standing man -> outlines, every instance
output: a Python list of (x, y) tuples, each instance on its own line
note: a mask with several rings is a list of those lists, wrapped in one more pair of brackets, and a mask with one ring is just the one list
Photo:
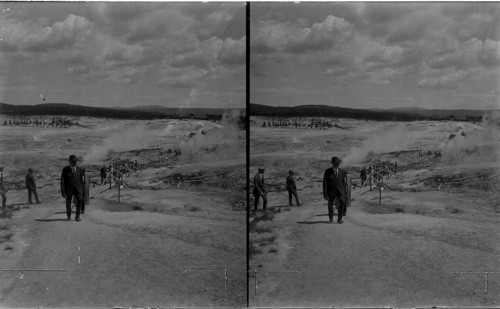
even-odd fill
[(102, 186), (105, 182), (106, 176), (107, 176), (106, 167), (104, 164), (100, 170), (101, 184)]
[(366, 167), (363, 167), (363, 168), (360, 173), (361, 179), (361, 187), (363, 187), (366, 181), (367, 177), (367, 172)]
[(297, 206), (301, 206), (301, 205), (298, 198), (296, 184), (295, 180), (293, 176), (294, 174), (293, 170), (291, 170), (290, 169), (289, 174), (286, 179), (286, 184), (287, 190), (289, 194), (289, 206), (293, 206), (292, 203), (292, 195), (296, 197), (295, 198)]
[(327, 169), (324, 174), (323, 183), (323, 194), (324, 198), (328, 201), (328, 212), (330, 223), (333, 223), (333, 208), (334, 202), (338, 203), (338, 216), (337, 221), (339, 224), (343, 224), (342, 217), (346, 215), (347, 184), (347, 172), (344, 170), (339, 168), (341, 161), (338, 157), (333, 157), (331, 163), (332, 167)]
[(263, 210), (267, 210), (267, 192), (264, 185), (264, 178), (263, 174), (265, 170), (264, 168), (258, 168), (258, 172), (254, 177), (254, 185), (253, 194), (255, 199), (254, 204), (254, 210), (257, 211), (257, 209), (259, 202), (259, 197), (262, 196), (263, 202)]
[(85, 175), (85, 171), (77, 166), (77, 159), (75, 155), (70, 155), (69, 160), (69, 166), (64, 167), (62, 171), (61, 178), (61, 192), (62, 196), (66, 199), (66, 205), (67, 221), (71, 220), (71, 205), (72, 197), (74, 196), (76, 200), (76, 206), (75, 221), (80, 221), (80, 213), (82, 202), (84, 189)]
[(28, 190), (28, 200), (30, 204), (33, 204), (32, 199), (32, 192), (35, 197), (36, 203), (39, 204), (40, 204), (37, 193), (35, 179), (34, 180), (33, 169), (31, 168), (28, 169), (28, 173), (26, 176), (26, 187)]

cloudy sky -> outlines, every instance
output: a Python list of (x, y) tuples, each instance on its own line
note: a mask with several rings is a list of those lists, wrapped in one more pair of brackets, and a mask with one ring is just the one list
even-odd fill
[(286, 105), (321, 104), (361, 108), (382, 108), (405, 107), (486, 109), (500, 107), (499, 97), (500, 33), (499, 29), (500, 5), (493, 3), (413, 3), (251, 3), (251, 43), (250, 48), (251, 102), (277, 106)]
[(47, 100), (43, 102), (61, 102), (94, 106), (124, 106), (151, 105), (201, 107), (245, 107), (245, 8), (243, 3), (81, 3), (5, 3), (0, 3), (0, 102), (12, 104), (42, 104), (41, 93)]

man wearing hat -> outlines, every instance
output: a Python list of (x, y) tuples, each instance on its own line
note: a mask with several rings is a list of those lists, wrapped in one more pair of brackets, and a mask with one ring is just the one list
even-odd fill
[(328, 208), (329, 222), (333, 224), (333, 208), (334, 202), (338, 203), (338, 214), (337, 221), (339, 224), (343, 224), (342, 217), (346, 215), (347, 184), (347, 172), (344, 170), (339, 168), (341, 161), (338, 157), (332, 157), (332, 166), (325, 171), (323, 181), (323, 194), (324, 198), (328, 201)]
[(264, 168), (258, 168), (258, 172), (254, 177), (254, 185), (253, 194), (255, 199), (254, 204), (254, 210), (257, 211), (257, 209), (259, 202), (259, 197), (262, 196), (263, 202), (263, 210), (266, 210), (267, 206), (267, 192), (264, 186), (264, 178), (263, 174), (265, 170)]
[(31, 205), (32, 203), (32, 192), (35, 197), (36, 203), (39, 204), (40, 202), (38, 198), (36, 187), (36, 185), (32, 168), (30, 168), (28, 169), (28, 173), (26, 176), (26, 187), (28, 190), (28, 200)]
[(294, 176), (294, 174), (293, 170), (290, 170), (289, 173), (288, 177), (286, 179), (286, 187), (289, 194), (289, 206), (293, 206), (292, 203), (292, 195), (296, 197), (295, 198), (297, 206), (300, 206), (300, 204), (297, 193), (296, 183), (293, 174)]
[(63, 168), (61, 176), (61, 192), (62, 196), (66, 199), (66, 209), (67, 217), (68, 221), (71, 220), (71, 202), (74, 195), (76, 202), (76, 207), (75, 220), (80, 222), (80, 213), (82, 202), (84, 189), (85, 175), (85, 171), (81, 168), (77, 166), (77, 159), (75, 155), (71, 155), (69, 158), (69, 163), (70, 165)]

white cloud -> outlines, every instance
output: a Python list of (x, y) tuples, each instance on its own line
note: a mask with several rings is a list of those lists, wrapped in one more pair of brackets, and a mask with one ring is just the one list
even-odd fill
[(209, 75), (210, 71), (204, 69), (189, 68), (185, 69), (170, 69), (166, 71), (167, 76), (158, 81), (158, 86), (166, 86), (178, 88), (194, 88), (201, 85), (203, 80)]
[(231, 38), (225, 39), (218, 53), (217, 58), (220, 62), (227, 64), (244, 64), (246, 55), (246, 37), (243, 37), (239, 40), (235, 40)]
[(298, 22), (289, 22), (277, 23), (273, 21), (264, 22), (259, 26), (258, 32), (252, 40), (252, 51), (258, 53), (262, 53), (278, 51), (288, 53), (299, 53), (311, 50), (319, 50), (330, 47), (337, 43), (347, 40), (354, 34), (354, 30), (351, 24), (342, 18), (329, 15), (323, 22), (314, 24), (310, 27), (302, 27), (303, 23), (299, 20)]
[(174, 67), (179, 67), (196, 66), (204, 68), (210, 67), (214, 62), (217, 58), (218, 53), (221, 48), (223, 44), (222, 40), (215, 37), (211, 38), (199, 43), (199, 45), (191, 51), (180, 54), (175, 56), (170, 59), (170, 65)]
[(451, 71), (444, 74), (438, 72), (437, 74), (429, 73), (429, 75), (438, 75), (436, 76), (425, 78), (421, 80), (416, 85), (421, 88), (457, 88), (460, 82), (470, 76), (470, 73), (465, 71)]
[(493, 41), (489, 39), (484, 42), (484, 43), (478, 53), (478, 59), (481, 64), (486, 65), (496, 65), (500, 64), (500, 42), (498, 41)]
[(70, 47), (74, 45), (77, 40), (81, 39), (89, 34), (89, 31), (92, 31), (92, 24), (83, 17), (69, 14), (64, 21), (55, 23), (49, 27), (42, 27), (30, 21), (12, 23), (7, 20), (0, 21), (0, 50), (13, 51), (24, 51), (28, 52), (45, 51)]

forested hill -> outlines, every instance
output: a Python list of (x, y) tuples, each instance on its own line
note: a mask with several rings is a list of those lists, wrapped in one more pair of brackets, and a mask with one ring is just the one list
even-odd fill
[(15, 105), (0, 103), (0, 114), (9, 115), (61, 115), (85, 117), (99, 117), (125, 119), (144, 119), (181, 118), (185, 117), (196, 118), (203, 118), (209, 115), (221, 115), (225, 112), (224, 109), (198, 108), (177, 108), (155, 107), (149, 107), (113, 108), (93, 107), (63, 103), (49, 103), (34, 105)]
[(393, 121), (433, 120), (440, 120), (444, 119), (453, 120), (480, 121), (486, 111), (474, 110), (437, 110), (416, 108), (406, 109), (357, 109), (323, 105), (305, 105), (289, 107), (277, 107), (258, 104), (250, 103), (250, 115), (276, 117), (327, 117), (346, 118)]

